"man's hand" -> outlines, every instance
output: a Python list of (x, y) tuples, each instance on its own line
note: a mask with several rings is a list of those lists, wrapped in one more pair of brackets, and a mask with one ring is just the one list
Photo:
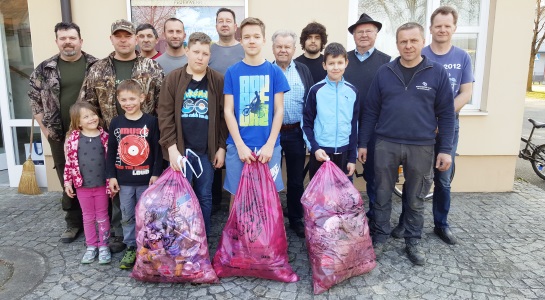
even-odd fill
[(363, 165), (366, 161), (367, 157), (367, 148), (358, 148), (358, 159)]
[(436, 164), (435, 166), (440, 172), (445, 171), (449, 169), (452, 163), (452, 158), (450, 154), (440, 153), (437, 156)]
[(261, 163), (268, 163), (271, 159), (273, 154), (274, 148), (274, 144), (270, 145), (268, 144), (266, 144), (260, 149), (258, 159)]
[(149, 183), (149, 186), (153, 185), (156, 181), (158, 178), (158, 176), (151, 176)]
[(213, 167), (216, 169), (219, 169), (223, 167), (225, 161), (226, 151), (226, 150), (220, 147), (217, 151), (215, 155), (213, 163)]
[(71, 185), (69, 186), (65, 186), (65, 191), (67, 195), (71, 198), (74, 198), (75, 194)]
[(328, 160), (329, 158), (329, 157), (323, 149), (320, 149), (315, 152), (315, 157), (317, 161), (324, 162)]
[(354, 174), (356, 166), (355, 163), (348, 163), (347, 165), (347, 169), (348, 171), (347, 176), (352, 176)]
[(181, 155), (177, 148), (176, 144), (169, 146), (168, 149), (170, 166), (173, 170), (178, 172), (182, 170), (180, 169), (183, 168), (183, 164), (181, 167), (178, 165), (178, 159)]
[(118, 183), (117, 179), (115, 178), (110, 178), (109, 183), (109, 188), (112, 195), (114, 195), (118, 193), (120, 189)]
[(251, 162), (256, 161), (256, 159), (253, 155), (253, 153), (250, 149), (249, 147), (248, 147), (244, 144), (240, 145), (241, 146), (238, 145), (236, 146), (237, 150), (240, 160), (244, 163), (251, 164)]

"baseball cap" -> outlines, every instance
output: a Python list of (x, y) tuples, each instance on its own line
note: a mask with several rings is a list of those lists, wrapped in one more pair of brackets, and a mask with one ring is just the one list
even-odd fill
[(112, 22), (111, 30), (111, 34), (113, 34), (117, 31), (122, 30), (126, 31), (134, 35), (136, 31), (134, 25), (130, 22), (124, 19), (119, 19), (121, 20), (116, 20), (113, 24)]

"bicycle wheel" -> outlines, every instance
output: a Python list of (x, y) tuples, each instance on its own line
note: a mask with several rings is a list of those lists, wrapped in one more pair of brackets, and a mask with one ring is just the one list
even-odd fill
[[(405, 181), (404, 178), (403, 170), (403, 166), (401, 164), (398, 169), (398, 178), (397, 180), (394, 188), (394, 192), (398, 197), (402, 197), (403, 185)], [(434, 185), (433, 183), (432, 185), (429, 192), (426, 196), (425, 199), (429, 199), (433, 197)], [(452, 182), (455, 174), (455, 165), (456, 164), (452, 165), (452, 170), (450, 178), (450, 182)]]
[(533, 169), (537, 175), (541, 178), (545, 180), (545, 144), (537, 147), (532, 154), (532, 158), (531, 163)]

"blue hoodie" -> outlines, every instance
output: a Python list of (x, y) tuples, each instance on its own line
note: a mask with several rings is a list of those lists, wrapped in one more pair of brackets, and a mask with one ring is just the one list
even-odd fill
[(436, 127), (440, 138), (439, 153), (451, 154), (455, 120), (454, 99), (448, 75), (443, 66), (423, 56), (424, 59), (407, 85), (405, 85), (402, 74), (399, 68), (399, 58), (379, 68), (368, 93), (364, 100), (362, 120), (360, 124), (359, 147), (366, 148), (374, 128), (379, 139), (395, 143), (417, 145), (433, 145), (436, 141)]
[(310, 151), (313, 155), (317, 150), (322, 149), (327, 153), (341, 153), (347, 151), (348, 162), (355, 163), (357, 154), (357, 126), (360, 104), (357, 90), (354, 86), (343, 79), (337, 83), (330, 80), (327, 76), (325, 79), (312, 86), (307, 97), (306, 103), (303, 114), (303, 130), (311, 146)]

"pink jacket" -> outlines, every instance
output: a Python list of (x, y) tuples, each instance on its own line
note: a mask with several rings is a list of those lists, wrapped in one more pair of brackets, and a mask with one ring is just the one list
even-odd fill
[[(80, 134), (80, 131), (72, 131), (70, 135), (67, 139), (65, 143), (65, 154), (66, 162), (64, 172), (64, 188), (68, 185), (73, 185), (77, 189), (83, 185), (83, 179), (81, 175), (79, 166), (78, 157), (78, 146)], [(102, 127), (98, 127), (100, 134), (101, 141), (104, 147), (105, 151), (104, 150), (106, 156), (107, 154), (108, 133), (104, 131)], [(107, 194), (111, 194), (108, 187), (109, 181), (107, 178), (106, 183), (106, 190)]]

